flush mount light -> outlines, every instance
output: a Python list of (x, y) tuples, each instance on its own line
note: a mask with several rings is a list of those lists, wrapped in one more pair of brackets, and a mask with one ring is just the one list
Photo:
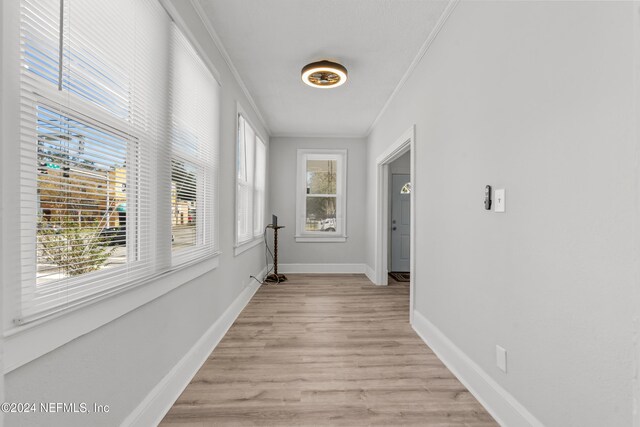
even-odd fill
[(340, 86), (346, 82), (347, 78), (347, 71), (345, 67), (340, 64), (324, 60), (311, 63), (304, 66), (301, 72), (301, 76), (304, 83), (315, 88), (334, 88)]

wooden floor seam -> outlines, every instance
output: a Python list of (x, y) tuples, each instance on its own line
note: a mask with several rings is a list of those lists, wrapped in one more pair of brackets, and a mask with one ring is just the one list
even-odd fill
[(403, 425), (487, 427), (498, 424), (416, 334), (409, 324), (409, 283), (392, 282), (386, 287), (374, 286), (363, 274), (321, 275), (291, 274), (284, 284), (262, 285), (159, 425), (167, 427), (250, 426), (331, 426)]

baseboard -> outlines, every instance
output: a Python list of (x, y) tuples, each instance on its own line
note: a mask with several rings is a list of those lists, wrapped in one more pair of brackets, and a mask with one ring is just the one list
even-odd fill
[(347, 274), (352, 273), (358, 273), (362, 274), (365, 273), (365, 264), (326, 264), (322, 263), (310, 264), (295, 264), (278, 264), (278, 273), (321, 273), (330, 274), (343, 273)]
[[(221, 340), (241, 312), (259, 288), (259, 284), (252, 279), (241, 293), (219, 318), (205, 333), (187, 353), (173, 368), (151, 391), (132, 413), (124, 421), (121, 426), (153, 426), (158, 425), (182, 392)], [(267, 271), (265, 267), (256, 277), (264, 277)]]
[(375, 270), (370, 267), (369, 265), (365, 265), (365, 274), (367, 277), (373, 284), (377, 284), (376, 281), (376, 277)]
[(414, 310), (413, 322), (412, 326), (416, 332), (446, 366), (476, 398), (495, 419), (502, 426), (514, 427), (527, 426), (543, 427), (542, 423), (470, 358), (435, 326), (418, 311)]

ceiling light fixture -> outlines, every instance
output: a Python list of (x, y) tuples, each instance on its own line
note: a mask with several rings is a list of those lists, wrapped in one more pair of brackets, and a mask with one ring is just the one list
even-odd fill
[(340, 64), (325, 60), (308, 64), (302, 68), (301, 75), (303, 82), (308, 85), (317, 88), (334, 88), (342, 85), (346, 82), (348, 73), (346, 68)]

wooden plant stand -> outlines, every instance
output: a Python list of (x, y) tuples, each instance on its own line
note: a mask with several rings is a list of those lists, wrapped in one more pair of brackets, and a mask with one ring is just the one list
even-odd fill
[(277, 283), (282, 282), (287, 280), (286, 275), (278, 273), (278, 230), (285, 227), (283, 226), (275, 226), (269, 225), (268, 227), (274, 229), (274, 273), (270, 274), (265, 278), (265, 282), (273, 283)]

